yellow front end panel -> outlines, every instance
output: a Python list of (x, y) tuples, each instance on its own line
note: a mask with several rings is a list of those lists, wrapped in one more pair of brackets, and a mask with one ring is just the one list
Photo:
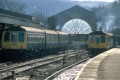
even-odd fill
[[(89, 36), (88, 44), (88, 48), (107, 48), (108, 44), (108, 42), (103, 43), (99, 42), (101, 43), (96, 43), (96, 41), (92, 42), (90, 42), (90, 37), (92, 36)], [(106, 36), (105, 35), (105, 37), (106, 37)]]
[(2, 40), (2, 49), (11, 49), (11, 47), (10, 42), (3, 42)]
[[(26, 32), (25, 34), (25, 38), (24, 42), (20, 42), (16, 41), (18, 42), (14, 42), (8, 41), (10, 42), (4, 42), (4, 37), (2, 35), (2, 49), (27, 49), (26, 36)], [(3, 34), (4, 36), (4, 31)]]
[(99, 44), (95, 43), (89, 43), (89, 46), (87, 47), (92, 48), (106, 48), (107, 47), (107, 43), (97, 43)]
[(5, 49), (26, 49), (27, 47), (26, 42), (2, 42), (2, 48)]

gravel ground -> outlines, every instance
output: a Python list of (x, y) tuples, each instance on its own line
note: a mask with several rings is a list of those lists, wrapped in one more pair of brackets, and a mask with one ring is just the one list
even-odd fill
[(54, 78), (53, 80), (71, 80), (76, 76), (74, 75), (78, 75), (77, 74), (84, 65), (86, 63), (80, 63), (82, 64), (78, 64), (78, 65), (71, 68), (67, 70), (66, 70), (59, 75)]
[[(22, 75), (31, 77), (30, 78), (30, 80), (44, 80), (49, 76), (53, 74), (55, 72), (66, 67), (75, 63), (76, 62), (80, 61), (80, 60), (85, 58), (86, 57), (85, 53), (84, 55), (80, 56), (82, 55), (77, 55), (78, 59), (76, 61), (76, 56), (70, 58), (66, 58), (65, 60), (65, 64), (63, 64), (63, 60), (62, 60), (49, 64), (38, 67), (37, 67), (33, 69), (27, 70), (29, 71), (22, 72), (19, 74), (17, 75)], [(79, 71), (83, 65), (84, 64), (80, 64), (78, 67), (71, 69), (69, 70), (71, 71), (66, 71), (69, 73), (64, 73), (60, 75), (62, 75), (62, 77), (57, 76), (59, 77), (55, 79), (53, 80), (71, 80), (67, 78), (69, 78), (69, 77), (69, 74), (73, 73), (71, 74), (77, 74), (77, 71)], [(68, 76), (68, 77), (66, 77), (64, 78), (63, 76)], [(63, 77), (64, 79), (61, 78)], [(74, 71), (76, 72), (73, 72)], [(65, 75), (66, 74), (68, 75)]]

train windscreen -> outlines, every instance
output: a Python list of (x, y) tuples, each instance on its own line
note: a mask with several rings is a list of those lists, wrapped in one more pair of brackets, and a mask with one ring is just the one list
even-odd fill
[(99, 43), (100, 43), (100, 37), (98, 35), (96, 38), (96, 42)]
[(17, 32), (11, 32), (11, 42), (17, 42)]
[(101, 36), (101, 43), (105, 43), (105, 36)]
[(18, 41), (20, 42), (24, 42), (24, 33), (23, 32), (19, 32), (18, 35)]
[(10, 32), (4, 32), (4, 40), (5, 42), (9, 42), (10, 40)]

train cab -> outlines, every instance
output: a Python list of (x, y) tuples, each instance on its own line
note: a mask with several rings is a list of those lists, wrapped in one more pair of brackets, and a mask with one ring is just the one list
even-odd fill
[[(25, 35), (26, 37), (25, 32), (25, 30), (21, 28), (17, 27), (17, 28), (12, 27), (14, 28), (7, 28), (3, 31), (2, 36), (2, 49), (10, 49), (8, 50), (13, 49), (26, 49), (27, 44), (26, 46), (26, 40)], [(20, 31), (20, 29), (21, 29), (21, 30)]]
[(91, 53), (96, 52), (96, 53), (104, 51), (113, 47), (113, 34), (108, 33), (101, 31), (93, 31), (95, 32), (91, 32), (88, 37), (88, 48)]

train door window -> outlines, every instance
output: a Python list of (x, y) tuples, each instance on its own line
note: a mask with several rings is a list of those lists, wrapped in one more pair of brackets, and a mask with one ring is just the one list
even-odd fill
[(54, 36), (55, 35), (51, 34), (51, 44), (54, 39)]
[(58, 41), (58, 35), (56, 35), (56, 41)]
[(49, 44), (50, 41), (50, 34), (47, 34), (47, 40)]
[(18, 38), (19, 43), (20, 42), (24, 42), (24, 33), (23, 32), (19, 32), (18, 35), (19, 35)]
[(101, 36), (101, 43), (105, 43), (105, 36)]
[(55, 33), (53, 36), (53, 40), (51, 41), (55, 42), (56, 40)]
[(33, 32), (32, 37), (32, 42), (35, 43), (35, 36)]
[(40, 33), (36, 34), (38, 35), (38, 43), (40, 43), (40, 38), (41, 40)]
[(38, 34), (34, 33), (34, 43), (37, 43), (37, 35)]
[(57, 44), (57, 35), (55, 35), (55, 40)]
[(111, 38), (107, 37), (107, 41), (109, 44), (110, 40), (110, 39)]
[(33, 33), (31, 33), (31, 43), (33, 43), (34, 42), (33, 37)]
[(41, 34), (40, 39), (40, 43), (44, 42), (43, 41), (43, 35), (41, 33), (40, 36)]
[(50, 34), (49, 39), (50, 37), (50, 43), (52, 40), (52, 34)]
[(11, 32), (11, 42), (17, 42), (17, 32)]
[(62, 35), (61, 38), (62, 42), (64, 42), (64, 38), (62, 37), (65, 35)]
[(43, 35), (39, 34), (39, 43), (42, 43), (42, 36)]
[(65, 43), (65, 36), (63, 34), (63, 39)]
[(41, 43), (45, 41), (43, 41), (44, 37), (42, 33), (41, 32)]
[(39, 37), (40, 37), (38, 32), (37, 35), (37, 41), (39, 44)]
[(43, 37), (42, 33), (39, 34), (40, 38), (40, 43), (44, 42), (43, 41)]
[(46, 35), (42, 34), (43, 38), (42, 36), (43, 42), (45, 42), (45, 36)]
[(31, 36), (29, 32), (28, 37), (29, 42), (31, 42)]
[(27, 42), (31, 43), (30, 42), (30, 33), (28, 33), (27, 36)]
[(38, 33), (36, 33), (36, 34), (36, 41), (38, 44), (39, 40), (38, 41), (39, 37)]
[(100, 37), (98, 36), (96, 36), (96, 43), (100, 43)]
[(9, 42), (10, 40), (10, 32), (4, 32), (4, 40), (5, 42)]
[(90, 39), (90, 43), (94, 43), (94, 36), (91, 36)]
[(36, 32), (35, 34), (35, 43), (39, 42), (38, 41), (38, 37)]
[(50, 41), (52, 44), (52, 34), (50, 34)]
[(52, 42), (54, 39), (54, 38), (52, 33), (50, 38), (51, 40), (51, 44)]

